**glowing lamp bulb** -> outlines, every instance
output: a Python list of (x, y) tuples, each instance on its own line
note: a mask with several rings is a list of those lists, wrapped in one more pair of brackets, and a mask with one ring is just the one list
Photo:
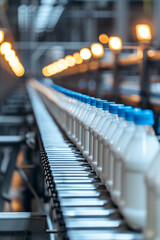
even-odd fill
[(4, 55), (10, 51), (12, 47), (11, 43), (7, 42), (3, 42), (5, 43), (2, 43), (0, 48), (2, 56), (3, 55)]
[(81, 48), (80, 55), (83, 60), (89, 60), (91, 57), (91, 51), (87, 48), (83, 48), (82, 50)]
[(78, 53), (74, 53), (73, 56), (75, 60), (76, 65), (77, 64), (79, 64), (83, 63), (83, 59), (81, 58), (80, 53), (76, 52)]
[(104, 55), (104, 49), (102, 45), (103, 44), (97, 43), (95, 43), (91, 45), (91, 51), (94, 57), (100, 58), (101, 57)]
[(59, 59), (61, 60), (58, 60), (57, 64), (59, 69), (61, 70), (59, 71), (62, 71), (68, 68), (67, 62), (63, 59)]
[(121, 38), (117, 37), (110, 37), (109, 40), (109, 47), (111, 50), (118, 51), (122, 49), (122, 42)]
[(148, 41), (152, 39), (151, 30), (149, 25), (145, 24), (139, 24), (137, 25), (136, 26), (136, 31), (137, 39), (140, 40), (148, 40)]
[(108, 36), (107, 35), (103, 33), (104, 34), (99, 35), (99, 41), (104, 44), (107, 44), (108, 42)]
[(9, 61), (15, 57), (16, 55), (14, 50), (9, 50), (11, 51), (6, 52), (5, 56), (5, 60), (8, 61)]
[(0, 42), (1, 44), (4, 40), (4, 31), (0, 30)]
[(75, 61), (74, 57), (73, 57), (70, 55), (69, 55), (65, 57), (65, 61), (66, 61), (68, 66), (71, 67), (73, 67), (75, 65)]

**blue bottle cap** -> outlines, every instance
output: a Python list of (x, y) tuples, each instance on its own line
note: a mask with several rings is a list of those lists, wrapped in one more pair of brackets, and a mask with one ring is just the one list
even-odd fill
[(79, 100), (79, 98), (80, 94), (78, 93), (76, 93), (76, 99)]
[(76, 92), (73, 92), (73, 99), (76, 99)]
[(126, 121), (130, 121), (130, 122), (134, 121), (134, 113), (138, 111), (141, 111), (141, 108), (133, 108), (131, 109), (127, 109), (125, 112), (125, 119)]
[(78, 99), (80, 101), (82, 101), (82, 94), (79, 94)]
[(118, 107), (123, 106), (125, 105), (123, 104), (112, 104), (110, 105), (109, 106), (109, 113), (116, 114), (118, 114)]
[(153, 125), (154, 123), (154, 118), (153, 111), (151, 110), (141, 110), (143, 111), (138, 111), (134, 112), (134, 121), (136, 125)]
[(69, 96), (72, 98), (74, 98), (74, 92), (70, 91)]
[(109, 110), (109, 105), (114, 104), (116, 103), (114, 102), (104, 102), (103, 105), (103, 110)]
[(83, 95), (82, 100), (82, 102), (86, 103), (85, 102), (85, 97), (87, 96)]
[(103, 101), (98, 99), (96, 102), (96, 107), (99, 108), (103, 108)]
[(85, 97), (85, 103), (86, 103), (90, 104), (91, 100), (90, 97)]
[(92, 96), (90, 105), (92, 106), (96, 106), (96, 102), (97, 100), (93, 97)]
[(125, 117), (125, 111), (128, 109), (132, 109), (132, 107), (130, 106), (121, 106), (119, 107), (118, 108), (118, 117)]

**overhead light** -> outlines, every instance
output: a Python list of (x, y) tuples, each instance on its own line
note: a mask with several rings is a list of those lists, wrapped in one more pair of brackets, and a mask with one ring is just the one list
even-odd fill
[(56, 5), (58, 6), (54, 6), (53, 9), (53, 10), (49, 18), (49, 19), (48, 26), (47, 24), (48, 29), (53, 30), (53, 29), (57, 23), (64, 10), (64, 6), (62, 5)]
[(140, 40), (148, 40), (150, 41), (152, 39), (151, 30), (150, 26), (146, 24), (137, 24), (136, 27), (136, 31), (137, 39)]
[(84, 48), (80, 50), (80, 55), (83, 60), (89, 60), (91, 57), (91, 52), (88, 48)]
[(2, 30), (0, 30), (0, 42), (1, 44), (4, 40), (4, 31)]
[(66, 61), (67, 60), (61, 59), (57, 61), (57, 64), (60, 70), (62, 71), (68, 68), (68, 65)]
[(9, 50), (11, 51), (6, 52), (5, 56), (5, 60), (8, 61), (9, 61), (16, 56), (16, 54), (14, 50)]
[(80, 53), (77, 52), (73, 54), (74, 60), (75, 58), (75, 63), (78, 64), (79, 64), (83, 63), (83, 59), (81, 58)]
[(58, 62), (53, 62), (55, 63), (50, 64), (42, 69), (42, 74), (47, 77), (51, 76), (63, 70), (58, 67)]
[(103, 56), (104, 54), (104, 49), (102, 45), (103, 44), (97, 43), (93, 43), (95, 44), (92, 44), (90, 48), (91, 48), (91, 51), (94, 57), (99, 58)]
[(103, 33), (99, 35), (99, 41), (104, 44), (107, 44), (108, 42), (108, 36), (105, 34)]
[(120, 37), (110, 37), (109, 40), (109, 47), (111, 50), (118, 51), (122, 49), (122, 41)]
[(69, 55), (65, 57), (65, 61), (66, 61), (69, 67), (73, 67), (75, 65), (75, 61), (74, 57), (73, 57), (70, 55)]
[(19, 59), (16, 55), (16, 52), (10, 48), (12, 48), (12, 47), (11, 43), (7, 42), (5, 42), (1, 44), (0, 49), (1, 54), (4, 55), (5, 60), (8, 62), (12, 70), (15, 74), (16, 76), (20, 77), (24, 75), (25, 71), (25, 70)]
[(35, 28), (36, 32), (43, 32), (47, 25), (50, 20), (50, 16), (53, 10), (53, 9), (52, 5), (43, 5), (45, 4), (41, 5), (40, 6), (38, 9), (37, 15), (35, 23)]
[(2, 55), (6, 54), (7, 52), (11, 50), (12, 46), (11, 43), (7, 42), (3, 42), (0, 47), (0, 51)]

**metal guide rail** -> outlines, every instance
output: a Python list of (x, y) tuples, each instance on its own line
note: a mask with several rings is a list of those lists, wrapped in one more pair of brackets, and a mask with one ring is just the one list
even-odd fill
[(109, 194), (95, 173), (76, 147), (62, 132), (45, 107), (42, 101), (36, 91), (31, 86), (27, 86), (28, 91), (31, 101), (40, 136), (39, 142), (40, 144), (40, 153), (44, 170), (44, 173), (49, 195), (52, 212), (52, 217), (58, 232), (57, 239), (68, 240), (100, 240), (104, 239), (113, 240), (121, 239), (125, 240), (138, 240), (143, 239), (142, 233), (133, 231), (128, 228), (124, 220), (117, 209), (113, 204)]

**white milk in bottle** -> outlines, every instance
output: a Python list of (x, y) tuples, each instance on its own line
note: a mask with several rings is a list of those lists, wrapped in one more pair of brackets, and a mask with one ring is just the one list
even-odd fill
[(89, 108), (88, 114), (84, 120), (82, 127), (83, 137), (82, 141), (83, 147), (82, 153), (85, 158), (86, 159), (87, 159), (89, 152), (89, 127), (93, 120), (98, 109), (97, 109), (96, 105), (97, 99), (93, 98), (91, 98), (90, 109)]
[(105, 112), (103, 119), (104, 117), (104, 122), (101, 127), (99, 131), (93, 135), (97, 136), (96, 137), (98, 142), (97, 155), (97, 168), (95, 169), (97, 173), (98, 176), (100, 177), (102, 173), (102, 154), (103, 150), (102, 145), (102, 138), (111, 121), (112, 115), (113, 114), (109, 113), (109, 105), (114, 104), (116, 103), (114, 102), (106, 102), (103, 104), (103, 108)]
[(104, 100), (97, 100), (96, 104), (97, 110), (97, 111), (94, 118), (93, 119), (90, 125), (89, 130), (89, 154), (87, 158), (87, 160), (91, 165), (91, 163), (93, 159), (93, 130), (96, 126), (100, 119), (103, 114), (104, 110), (103, 109), (103, 104)]
[(130, 141), (125, 150), (125, 153), (122, 158), (122, 182), (121, 187), (122, 187), (121, 191), (120, 210), (122, 214), (126, 220), (127, 224), (132, 228), (136, 229), (140, 229), (144, 227), (146, 223), (146, 202), (147, 198), (146, 193), (146, 189), (144, 175), (151, 162), (152, 162), (157, 153), (159, 149), (159, 143), (154, 133), (152, 126), (154, 123), (153, 111), (149, 110), (139, 111), (134, 113), (134, 122), (136, 125), (135, 131)]
[(130, 140), (133, 135), (135, 130), (134, 117), (134, 113), (135, 111), (139, 111), (142, 109), (136, 108), (134, 109), (132, 108), (125, 110), (125, 124), (123, 132), (116, 144), (114, 150), (113, 155), (114, 153), (114, 167), (113, 184), (113, 188), (111, 192), (111, 196), (114, 203), (119, 206), (121, 189), (121, 170), (122, 172), (121, 165), (122, 165), (121, 161), (121, 157), (124, 153), (125, 155), (125, 149)]

